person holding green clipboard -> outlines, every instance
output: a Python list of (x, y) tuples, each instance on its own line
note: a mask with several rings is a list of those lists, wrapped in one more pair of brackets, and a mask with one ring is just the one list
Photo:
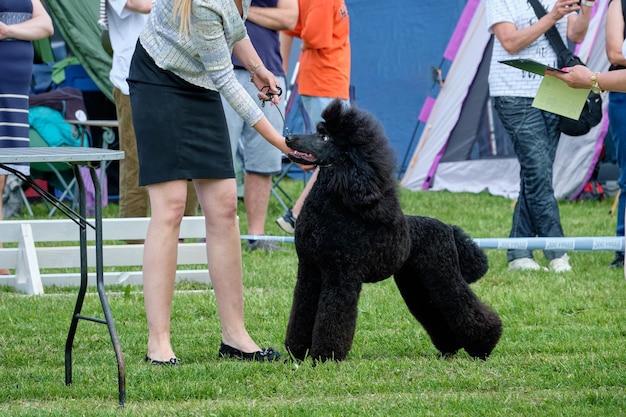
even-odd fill
[[(513, 215), (510, 237), (563, 237), (564, 233), (561, 224), (559, 211), (552, 183), (553, 165), (560, 136), (560, 116), (531, 106), (544, 76), (502, 64), (500, 61), (518, 58), (533, 60), (557, 68), (557, 54), (544, 34), (555, 25), (564, 41), (579, 42), (583, 40), (588, 28), (593, 2), (586, 0), (541, 0), (542, 5), (548, 12), (539, 19), (527, 0), (486, 0), (486, 13), (489, 31), (495, 35), (489, 75), (489, 87), (495, 109), (512, 141), (520, 166), (520, 189)], [(572, 271), (568, 256), (564, 249), (543, 250), (544, 255), (549, 265), (545, 268), (535, 260), (532, 251), (524, 248), (513, 248), (506, 251), (510, 270), (537, 270), (548, 269), (554, 272)]]

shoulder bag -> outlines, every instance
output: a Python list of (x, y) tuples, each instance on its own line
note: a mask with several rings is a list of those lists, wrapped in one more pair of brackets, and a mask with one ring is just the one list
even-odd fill
[[(567, 117), (561, 116), (561, 132), (571, 136), (580, 136), (587, 133), (602, 120), (602, 99), (600, 95), (592, 92), (590, 92), (580, 116), (578, 120), (572, 119)], [(570, 67), (577, 65), (584, 65), (580, 58), (567, 48), (555, 26), (552, 26), (545, 34), (551, 45), (557, 54), (557, 61), (559, 68)], [(528, 0), (533, 7), (538, 18), (543, 17), (546, 13), (545, 9), (538, 0)]]

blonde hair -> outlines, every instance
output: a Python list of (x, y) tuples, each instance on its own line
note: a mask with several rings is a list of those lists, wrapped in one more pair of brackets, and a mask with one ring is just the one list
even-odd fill
[(174, 0), (173, 11), (173, 18), (180, 17), (180, 24), (179, 29), (180, 33), (184, 34), (188, 34), (190, 30), (191, 11), (192, 1), (194, 0)]

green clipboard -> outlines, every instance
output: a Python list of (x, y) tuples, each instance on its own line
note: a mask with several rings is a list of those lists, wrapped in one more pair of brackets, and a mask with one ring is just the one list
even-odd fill
[(517, 59), (502, 60), (498, 62), (529, 72), (543, 76), (548, 68), (549, 69), (560, 72), (566, 72), (559, 69), (551, 67), (545, 64), (539, 62), (532, 59), (520, 58), (515, 58)]

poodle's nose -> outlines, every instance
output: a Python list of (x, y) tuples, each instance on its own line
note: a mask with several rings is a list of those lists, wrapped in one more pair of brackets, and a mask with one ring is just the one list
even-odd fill
[(285, 137), (285, 141), (287, 145), (288, 145), (295, 140), (295, 136), (290, 134), (286, 136)]

